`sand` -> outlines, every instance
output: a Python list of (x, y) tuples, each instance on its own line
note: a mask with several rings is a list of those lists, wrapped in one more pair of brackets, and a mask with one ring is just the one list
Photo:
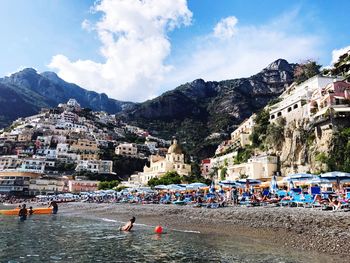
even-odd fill
[(126, 221), (132, 216), (137, 217), (137, 222), (154, 226), (159, 224), (166, 228), (196, 231), (206, 234), (216, 234), (227, 235), (228, 239), (232, 235), (260, 238), (272, 245), (284, 246), (295, 249), (311, 251), (317, 251), (329, 254), (342, 255), (350, 260), (350, 212), (332, 211), (324, 211), (313, 208), (279, 207), (228, 207), (215, 209), (201, 208), (196, 208), (189, 205), (185, 206), (149, 204), (123, 204), (67, 203), (60, 205), (59, 212), (73, 216), (100, 217)]

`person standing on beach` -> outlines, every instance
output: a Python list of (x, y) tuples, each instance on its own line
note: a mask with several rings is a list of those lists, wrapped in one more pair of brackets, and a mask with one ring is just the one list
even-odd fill
[(238, 203), (238, 192), (236, 187), (234, 187), (231, 192), (232, 192), (232, 195), (233, 205), (237, 205)]
[(56, 201), (54, 200), (53, 199), (50, 203), (49, 207), (53, 207), (53, 211), (52, 212), (53, 214), (57, 214), (58, 210), (58, 206)]
[(28, 212), (26, 208), (26, 204), (23, 204), (22, 208), (20, 209), (18, 215), (21, 221), (23, 221), (27, 219), (27, 214)]

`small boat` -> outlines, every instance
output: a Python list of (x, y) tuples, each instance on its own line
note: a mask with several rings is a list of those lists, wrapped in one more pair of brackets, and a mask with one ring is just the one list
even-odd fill
[[(52, 208), (33, 208), (33, 214), (52, 214)], [(18, 215), (19, 211), (18, 207), (17, 209), (7, 210), (0, 210), (0, 214), (5, 215)], [(27, 209), (28, 211), (30, 210), (28, 209)]]

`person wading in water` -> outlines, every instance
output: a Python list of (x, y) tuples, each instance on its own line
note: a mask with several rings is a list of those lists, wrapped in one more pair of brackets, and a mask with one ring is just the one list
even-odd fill
[(23, 221), (27, 219), (27, 216), (28, 212), (26, 208), (26, 204), (23, 204), (22, 208), (20, 209), (18, 215), (21, 221)]

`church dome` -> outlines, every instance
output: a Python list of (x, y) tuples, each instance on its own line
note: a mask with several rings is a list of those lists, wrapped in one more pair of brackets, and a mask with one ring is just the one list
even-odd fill
[(181, 146), (177, 143), (177, 140), (174, 140), (172, 145), (168, 148), (168, 154), (174, 153), (177, 154), (181, 154), (183, 153), (182, 150)]

